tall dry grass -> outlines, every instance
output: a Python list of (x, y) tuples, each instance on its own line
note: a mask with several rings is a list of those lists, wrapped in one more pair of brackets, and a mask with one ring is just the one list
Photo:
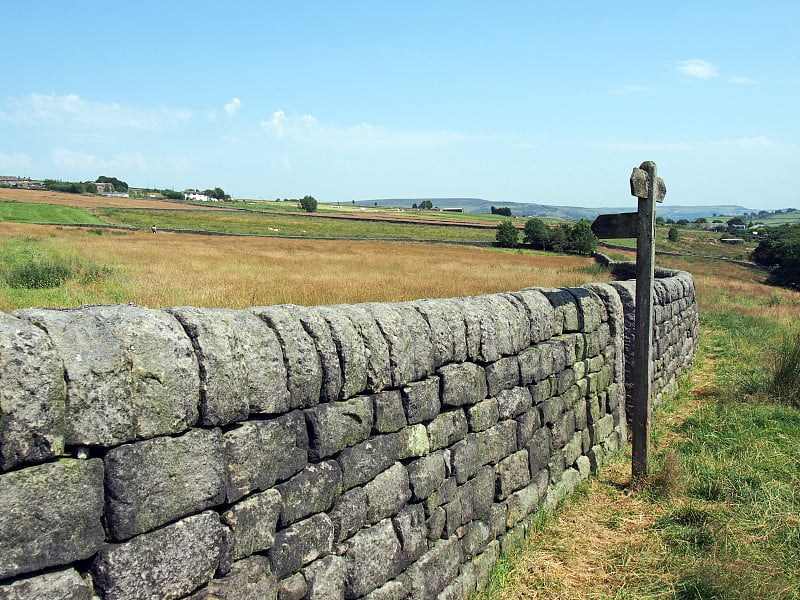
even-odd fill
[[(115, 276), (65, 298), (36, 296), (37, 306), (70, 306), (90, 302), (104, 303), (131, 302), (152, 307), (183, 305), (240, 308), (248, 306), (287, 303), (309, 305), (374, 301), (398, 301), (429, 297), (463, 296), (521, 289), (530, 286), (573, 286), (610, 277), (588, 258), (534, 254), (437, 244), (323, 241), (183, 235), (166, 233), (120, 233), (2, 223), (0, 227), (0, 243), (12, 244), (19, 240), (44, 246), (56, 254), (110, 266)], [(19, 299), (4, 297), (0, 289), (0, 309), (6, 311), (18, 308)]]

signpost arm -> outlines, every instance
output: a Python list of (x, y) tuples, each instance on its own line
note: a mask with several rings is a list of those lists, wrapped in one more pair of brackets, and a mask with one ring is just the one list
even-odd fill
[(651, 402), (652, 370), (651, 350), (652, 346), (652, 313), (655, 246), (654, 242), (655, 202), (658, 189), (656, 164), (647, 160), (639, 167), (648, 174), (648, 184), (647, 197), (638, 199), (638, 233), (636, 257), (636, 285), (634, 363), (634, 386), (632, 433), (632, 474), (634, 478), (647, 475), (649, 462), (650, 432), (652, 407)]

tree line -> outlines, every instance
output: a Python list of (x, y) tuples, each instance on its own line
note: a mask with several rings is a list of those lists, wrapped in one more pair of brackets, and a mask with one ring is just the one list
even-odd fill
[(596, 250), (598, 241), (591, 229), (591, 225), (588, 220), (583, 219), (573, 224), (562, 223), (552, 228), (539, 218), (531, 218), (526, 221), (522, 232), (510, 221), (504, 221), (497, 226), (496, 241), (499, 246), (507, 248), (519, 247), (519, 235), (523, 232), (523, 243), (535, 249), (549, 251), (575, 254), (590, 255)]

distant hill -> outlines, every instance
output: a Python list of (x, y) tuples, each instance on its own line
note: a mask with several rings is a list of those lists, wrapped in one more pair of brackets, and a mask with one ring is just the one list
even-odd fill
[[(464, 212), (481, 213), (490, 213), (492, 206), (498, 208), (509, 207), (514, 216), (559, 218), (570, 220), (588, 219), (592, 220), (600, 214), (635, 211), (635, 207), (612, 207), (594, 208), (567, 206), (556, 206), (528, 203), (506, 202), (494, 202), (476, 198), (390, 198), (355, 201), (358, 206), (392, 206), (408, 208), (425, 200), (430, 200), (434, 206), (442, 208), (463, 208)], [(700, 217), (711, 217), (715, 215), (740, 215), (754, 211), (738, 205), (688, 206), (665, 205), (657, 205), (656, 214), (666, 219), (678, 220), (682, 219), (693, 220)]]

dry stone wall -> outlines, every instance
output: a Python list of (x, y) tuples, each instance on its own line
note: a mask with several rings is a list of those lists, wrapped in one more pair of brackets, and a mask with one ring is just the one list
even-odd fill
[[(524, 534), (528, 516), (551, 508), (625, 441), (624, 360), (627, 285), (592, 284), (580, 288), (534, 289), (478, 297), (324, 307), (274, 306), (235, 311), (182, 307), (156, 311), (136, 306), (91, 306), (73, 310), (28, 309), (0, 315), (0, 598), (127, 599), (150, 598), (319, 600), (458, 599), (485, 582), (504, 544)], [(690, 360), (695, 345), (670, 334), (659, 357), (664, 382)], [(674, 302), (695, 306), (691, 277), (680, 274), (656, 300), (668, 315)]]

